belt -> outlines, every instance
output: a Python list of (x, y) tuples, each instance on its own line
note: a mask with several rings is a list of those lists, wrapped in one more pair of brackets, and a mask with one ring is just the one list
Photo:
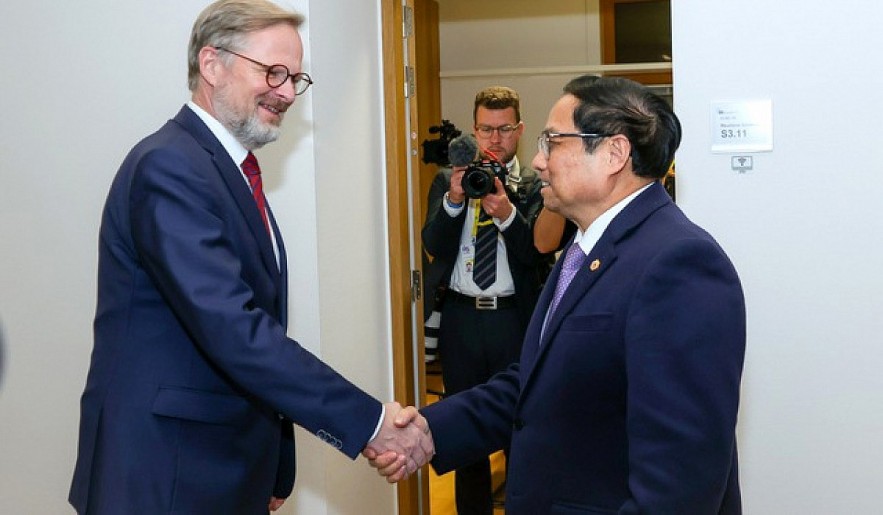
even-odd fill
[(477, 310), (492, 310), (514, 308), (516, 305), (515, 295), (500, 297), (474, 297), (462, 294), (458, 292), (448, 289), (444, 297), (460, 304), (468, 305)]

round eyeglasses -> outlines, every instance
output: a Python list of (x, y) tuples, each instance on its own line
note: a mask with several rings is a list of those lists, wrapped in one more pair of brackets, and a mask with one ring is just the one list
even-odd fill
[(290, 78), (294, 87), (294, 95), (302, 95), (313, 83), (312, 79), (307, 73), (301, 72), (295, 74), (291, 74), (289, 69), (285, 65), (279, 64), (268, 65), (256, 60), (241, 54), (222, 47), (216, 47), (217, 49), (231, 54), (251, 62), (265, 69), (266, 73), (266, 82), (268, 86), (275, 89), (281, 87)]
[(501, 138), (508, 138), (512, 136), (521, 124), (520, 122), (514, 125), (508, 124), (496, 127), (485, 125), (477, 125), (474, 127), (477, 134), (483, 138), (491, 138), (495, 131), (498, 132)]
[(542, 131), (537, 139), (538, 151), (543, 155), (545, 159), (549, 159), (551, 150), (550, 145), (550, 141), (554, 139), (565, 137), (594, 138), (602, 138), (611, 136), (610, 134), (592, 133), (562, 133), (547, 131)]

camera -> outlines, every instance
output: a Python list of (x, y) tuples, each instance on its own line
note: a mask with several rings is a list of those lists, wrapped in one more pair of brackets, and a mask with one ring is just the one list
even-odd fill
[(441, 125), (429, 127), (429, 134), (439, 134), (438, 139), (431, 140), (427, 139), (422, 142), (423, 154), (422, 161), (427, 164), (435, 164), (441, 166), (449, 166), (448, 149), (451, 140), (461, 135), (461, 131), (456, 128), (449, 120), (443, 119)]
[(506, 178), (508, 171), (505, 165), (496, 160), (482, 159), (469, 164), (462, 178), (462, 186), (467, 197), (472, 198), (481, 198), (495, 189), (495, 183), (494, 179), (498, 178), (505, 184)]

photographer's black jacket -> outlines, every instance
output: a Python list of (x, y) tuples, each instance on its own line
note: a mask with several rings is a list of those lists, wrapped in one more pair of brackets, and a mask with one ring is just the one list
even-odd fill
[[(515, 284), (515, 294), (520, 318), (526, 325), (530, 318), (548, 267), (542, 265), (547, 256), (539, 254), (533, 243), (533, 223), (543, 204), (540, 188), (540, 182), (535, 171), (523, 166), (519, 169), (521, 180), (515, 193), (508, 189), (510, 200), (516, 209), (516, 215), (509, 227), (501, 233), (505, 241), (509, 268)], [(444, 195), (450, 188), (451, 168), (441, 168), (437, 174), (429, 191), (426, 221), (421, 232), (424, 250), (424, 315), (428, 317), (434, 306), (434, 293), (440, 285), (448, 286), (458, 254), (463, 226), (466, 221), (466, 208), (457, 217), (451, 218), (443, 208)]]

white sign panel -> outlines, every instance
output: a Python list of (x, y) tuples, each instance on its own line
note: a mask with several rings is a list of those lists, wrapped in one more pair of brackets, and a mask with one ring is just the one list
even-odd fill
[(735, 153), (772, 151), (773, 147), (772, 136), (772, 105), (771, 100), (752, 100), (746, 101), (714, 102), (712, 106), (712, 121), (711, 125), (712, 135), (712, 152), (721, 153)]

